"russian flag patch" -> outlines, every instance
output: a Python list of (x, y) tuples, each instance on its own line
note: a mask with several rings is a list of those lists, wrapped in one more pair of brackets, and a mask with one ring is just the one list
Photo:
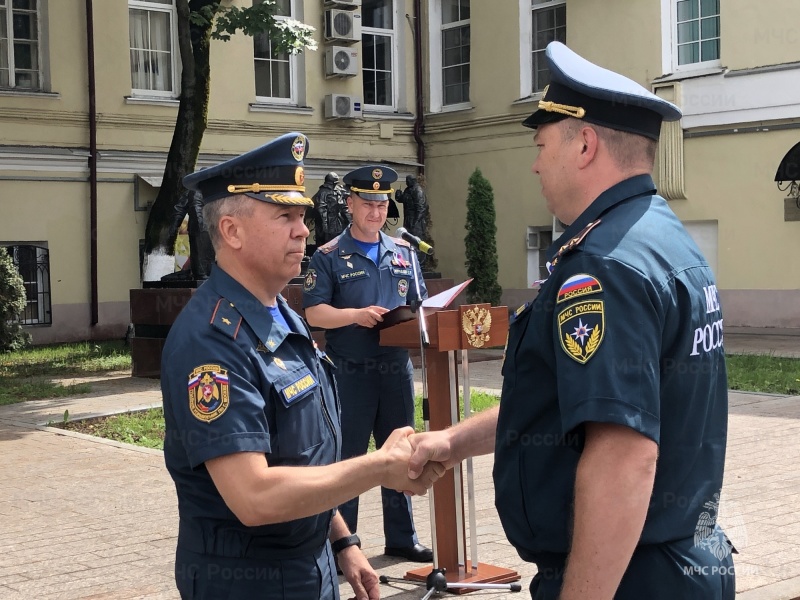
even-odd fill
[(595, 277), (588, 274), (578, 274), (571, 277), (564, 282), (560, 288), (557, 295), (557, 304), (577, 297), (602, 291), (603, 289), (601, 284)]

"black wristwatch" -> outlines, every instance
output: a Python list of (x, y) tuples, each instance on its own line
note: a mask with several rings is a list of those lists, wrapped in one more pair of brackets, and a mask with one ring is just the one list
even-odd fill
[(337, 554), (346, 548), (352, 546), (357, 546), (361, 549), (361, 540), (356, 534), (352, 534), (344, 537), (337, 540), (331, 544), (332, 550), (335, 554)]

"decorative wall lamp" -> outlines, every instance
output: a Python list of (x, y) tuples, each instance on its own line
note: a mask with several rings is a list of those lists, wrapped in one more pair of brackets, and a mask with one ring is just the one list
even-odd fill
[(783, 158), (780, 163), (774, 179), (779, 190), (786, 193), (785, 200), (785, 221), (800, 221), (800, 142), (792, 147)]

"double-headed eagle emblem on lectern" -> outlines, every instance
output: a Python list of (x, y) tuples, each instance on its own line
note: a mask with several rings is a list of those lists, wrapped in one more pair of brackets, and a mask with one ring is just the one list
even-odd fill
[(489, 332), (491, 328), (492, 320), (491, 314), (489, 310), (485, 308), (481, 308), (476, 306), (464, 312), (462, 316), (462, 327), (467, 336), (469, 344), (473, 347), (479, 348), (484, 346), (490, 340)]

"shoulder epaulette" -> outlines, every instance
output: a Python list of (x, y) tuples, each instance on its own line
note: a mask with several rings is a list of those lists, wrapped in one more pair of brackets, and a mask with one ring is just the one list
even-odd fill
[(390, 237), (392, 238), (390, 238), (397, 246), (411, 247), (410, 243), (401, 238)]
[(600, 218), (594, 221), (589, 223), (573, 237), (563, 245), (561, 246), (551, 262), (551, 268), (555, 268), (555, 267), (563, 256), (567, 254), (573, 250), (585, 239), (589, 232), (601, 223)]
[(339, 238), (338, 236), (331, 240), (322, 246), (318, 248), (322, 253), (327, 254), (334, 250), (338, 248)]
[(233, 303), (224, 298), (220, 298), (217, 303), (211, 316), (210, 323), (213, 327), (229, 336), (233, 339), (236, 339), (243, 319)]

